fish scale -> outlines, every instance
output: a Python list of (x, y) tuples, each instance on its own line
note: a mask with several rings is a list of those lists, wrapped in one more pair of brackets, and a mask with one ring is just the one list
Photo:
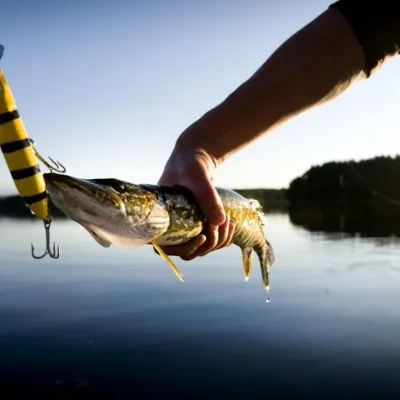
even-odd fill
[[(121, 247), (135, 247), (145, 244), (152, 244), (181, 280), (183, 280), (179, 271), (162, 249), (163, 246), (171, 246), (186, 243), (202, 232), (206, 223), (206, 219), (200, 209), (192, 193), (184, 188), (176, 188), (145, 184), (135, 184), (115, 179), (82, 179), (63, 174), (44, 174), (48, 192), (54, 205), (67, 215), (71, 219), (83, 226), (100, 245), (107, 248), (112, 244)], [(224, 209), (235, 226), (233, 241), (242, 251), (243, 271), (246, 281), (251, 273), (253, 251), (257, 254), (260, 264), (262, 280), (265, 288), (269, 289), (269, 270), (275, 259), (273, 248), (266, 238), (264, 230), (265, 217), (258, 201), (246, 198), (231, 189), (215, 187), (221, 198)]]

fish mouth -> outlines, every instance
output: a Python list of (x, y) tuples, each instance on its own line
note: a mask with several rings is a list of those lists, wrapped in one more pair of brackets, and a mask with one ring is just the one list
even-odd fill
[(118, 209), (124, 208), (124, 205), (118, 193), (111, 187), (100, 185), (90, 181), (89, 179), (79, 179), (68, 175), (51, 172), (52, 173), (44, 173), (43, 175), (46, 185), (47, 190), (51, 197), (57, 197), (62, 194), (66, 197), (70, 197), (67, 195), (74, 193), (75, 201), (78, 193), (80, 198), (88, 200), (91, 202), (95, 202), (103, 206), (112, 207)]

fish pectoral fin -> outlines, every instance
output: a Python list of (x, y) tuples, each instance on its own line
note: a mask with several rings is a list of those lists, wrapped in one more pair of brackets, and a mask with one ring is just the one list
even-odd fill
[(87, 232), (93, 237), (96, 242), (102, 246), (102, 247), (107, 248), (111, 246), (111, 242), (108, 241), (102, 238), (94, 232), (83, 225), (82, 225)]
[(184, 282), (183, 278), (180, 272), (169, 257), (162, 249), (158, 244), (153, 241), (151, 243), (153, 246), (164, 260), (165, 260), (177, 277), (183, 282)]
[(250, 273), (252, 268), (253, 258), (253, 249), (251, 248), (242, 248), (242, 254), (243, 270), (245, 281), (248, 281)]

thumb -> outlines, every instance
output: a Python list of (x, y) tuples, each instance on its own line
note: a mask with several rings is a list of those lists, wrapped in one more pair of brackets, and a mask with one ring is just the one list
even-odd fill
[(222, 225), (225, 221), (226, 217), (221, 198), (210, 180), (207, 176), (203, 175), (198, 177), (198, 179), (188, 181), (186, 187), (192, 192), (196, 199), (201, 210), (208, 221), (212, 225)]

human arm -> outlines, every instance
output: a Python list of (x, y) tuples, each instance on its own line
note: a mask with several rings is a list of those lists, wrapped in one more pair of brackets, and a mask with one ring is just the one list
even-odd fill
[(232, 239), (233, 229), (225, 218), (220, 201), (212, 182), (214, 171), (222, 162), (245, 146), (297, 115), (340, 95), (356, 81), (370, 76), (384, 61), (398, 52), (399, 34), (399, 8), (396, 4), (385, 9), (366, 9), (365, 2), (341, 0), (304, 27), (282, 44), (252, 76), (221, 103), (198, 120), (181, 134), (167, 163), (159, 184), (185, 186), (193, 192), (209, 222), (206, 235), (200, 235), (187, 245), (165, 248), (168, 254), (181, 256), (185, 259), (190, 259), (226, 245)]

